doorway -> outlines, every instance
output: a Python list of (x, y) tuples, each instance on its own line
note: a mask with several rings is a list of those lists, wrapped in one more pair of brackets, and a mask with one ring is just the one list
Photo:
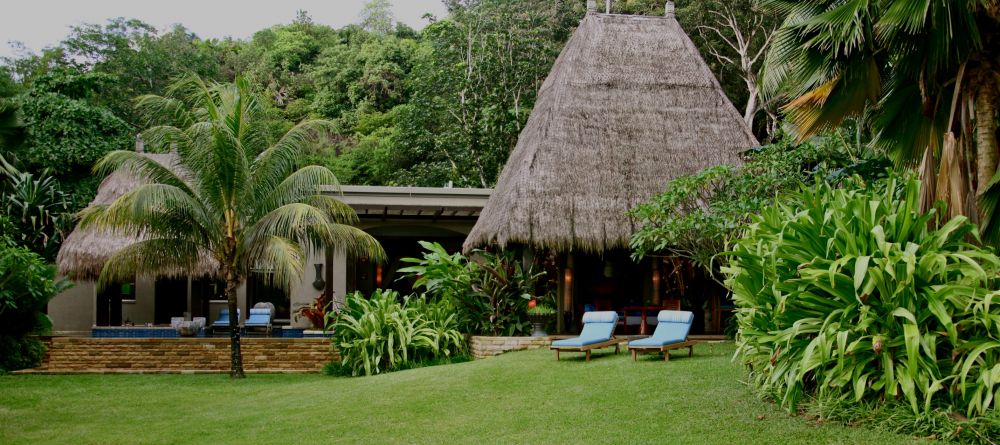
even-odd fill
[(157, 279), (155, 283), (154, 296), (155, 300), (154, 307), (154, 324), (169, 324), (172, 317), (182, 317), (187, 310), (187, 278), (181, 279)]

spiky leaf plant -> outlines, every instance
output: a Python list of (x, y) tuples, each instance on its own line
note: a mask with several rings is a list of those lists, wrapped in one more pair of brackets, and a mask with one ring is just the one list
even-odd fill
[(911, 178), (889, 180), (887, 187), (859, 184), (838, 190), (822, 183), (804, 189), (754, 217), (744, 237), (734, 244), (731, 266), (724, 269), (737, 306), (739, 358), (749, 367), (752, 384), (792, 410), (806, 394), (857, 400), (902, 400), (918, 413), (941, 407), (978, 416), (996, 406), (1000, 382), (1000, 297), (996, 290), (1000, 259), (992, 252), (968, 243), (977, 237), (976, 229), (964, 216), (945, 221), (939, 209), (918, 213), (919, 182)]

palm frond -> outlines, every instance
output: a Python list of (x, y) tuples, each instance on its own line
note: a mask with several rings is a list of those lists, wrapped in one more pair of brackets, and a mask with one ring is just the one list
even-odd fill
[(110, 257), (104, 266), (97, 282), (98, 289), (104, 289), (107, 285), (117, 282), (130, 281), (136, 276), (186, 276), (190, 270), (196, 269), (203, 256), (198, 245), (184, 240), (168, 239), (150, 239), (134, 243), (123, 248)]
[(263, 238), (256, 255), (248, 259), (247, 270), (262, 270), (272, 274), (273, 279), (280, 289), (289, 292), (293, 286), (301, 277), (305, 266), (306, 254), (301, 244), (293, 240), (274, 235)]
[(117, 150), (109, 153), (97, 162), (93, 169), (98, 176), (105, 176), (114, 171), (124, 172), (148, 182), (168, 185), (176, 187), (188, 194), (194, 195), (187, 183), (173, 171), (141, 153), (125, 150)]

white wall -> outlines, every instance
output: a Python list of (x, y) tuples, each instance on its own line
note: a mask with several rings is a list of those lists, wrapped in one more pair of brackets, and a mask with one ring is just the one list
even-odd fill
[(57, 335), (88, 334), (95, 321), (95, 312), (96, 290), (94, 282), (79, 282), (69, 289), (55, 296), (48, 304), (48, 315), (53, 324), (53, 333)]

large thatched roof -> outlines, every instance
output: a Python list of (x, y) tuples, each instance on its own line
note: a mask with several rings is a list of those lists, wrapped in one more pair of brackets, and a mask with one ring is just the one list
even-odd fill
[[(60, 274), (76, 280), (97, 280), (106, 261), (115, 253), (123, 248), (140, 240), (140, 236), (93, 229), (82, 230), (77, 228), (65, 240), (58, 254), (57, 261)], [(142, 183), (140, 179), (127, 173), (118, 171), (109, 175), (103, 180), (91, 205), (107, 205)], [(213, 275), (218, 271), (217, 263), (205, 256), (195, 271), (173, 271), (167, 275), (180, 276), (191, 275)], [(144, 154), (150, 158), (175, 171), (179, 170), (177, 154)]]
[(690, 40), (674, 17), (652, 17), (589, 13), (569, 40), (541, 88), (534, 109), (498, 181), (497, 186), (465, 244), (466, 250), (496, 241), (501, 247), (511, 242), (535, 247), (593, 252), (625, 247), (637, 226), (625, 213), (662, 190), (670, 179), (716, 165), (740, 163), (739, 153), (758, 144)]

